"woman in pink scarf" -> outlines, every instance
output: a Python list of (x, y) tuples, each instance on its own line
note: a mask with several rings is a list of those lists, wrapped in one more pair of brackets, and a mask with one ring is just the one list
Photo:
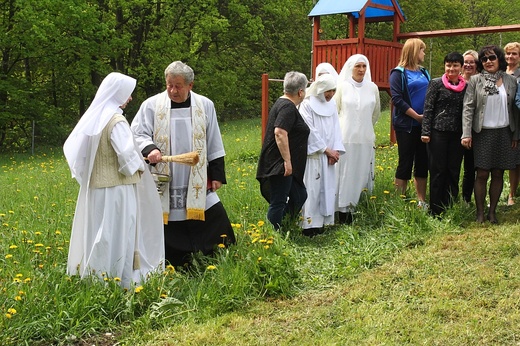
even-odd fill
[(460, 140), (462, 132), (462, 117), (463, 101), (466, 88), (466, 82), (460, 74), (464, 63), (464, 58), (460, 53), (452, 52), (444, 58), (445, 73), (441, 77), (433, 79), (430, 83), (426, 95), (423, 117), (421, 139), (427, 145), (430, 177), (430, 210), (432, 215), (438, 216), (457, 198), (459, 190), (458, 186), (463, 152)]

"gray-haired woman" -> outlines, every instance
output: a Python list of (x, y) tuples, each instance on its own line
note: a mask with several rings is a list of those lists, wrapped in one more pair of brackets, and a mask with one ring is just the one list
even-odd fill
[(307, 151), (307, 143), (310, 130), (300, 114), (297, 107), (304, 99), (308, 81), (305, 75), (299, 72), (291, 71), (286, 74), (284, 80), (284, 94), (275, 102), (270, 111), (257, 171), (257, 179), (260, 183), (261, 193), (269, 203), (267, 218), (278, 231), (282, 225), (282, 220), (287, 216), (295, 220), (306, 200), (307, 194), (303, 179), (306, 165)]

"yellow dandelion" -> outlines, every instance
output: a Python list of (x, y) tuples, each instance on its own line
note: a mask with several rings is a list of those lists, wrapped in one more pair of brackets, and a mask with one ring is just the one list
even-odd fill
[(7, 212), (10, 214), (14, 214), (14, 211), (10, 210)]
[(417, 204), (417, 201), (415, 200), (410, 200), (410, 202), (408, 203), (413, 204)]
[(39, 198), (38, 196), (37, 196), (35, 196), (33, 197), (36, 202)]
[(165, 268), (171, 273), (175, 272), (175, 268), (174, 266), (170, 264), (171, 265), (169, 265)]
[(384, 190), (383, 192), (384, 194), (388, 194), (391, 193), (387, 190)]
[(39, 269), (43, 269), (44, 265), (43, 264), (39, 264), (38, 267)]
[(370, 199), (373, 200), (377, 198), (376, 196), (370, 196)]
[(61, 235), (61, 231), (57, 230), (55, 232), (56, 235)]
[(18, 246), (14, 245), (12, 245), (8, 248), (11, 249), (17, 249)]
[(5, 257), (5, 259), (9, 259), (13, 257), (13, 255), (11, 254), (6, 254)]
[(259, 221), (258, 221), (257, 225), (260, 227), (264, 226), (265, 222), (261, 220)]
[(160, 298), (165, 299), (163, 298), (167, 298), (167, 294), (164, 294), (164, 293), (160, 295)]
[(225, 248), (225, 244), (221, 243), (217, 245), (219, 246), (217, 247), (221, 248)]
[(4, 217), (7, 215), (4, 213), (0, 213), (0, 217)]
[(37, 247), (41, 247), (45, 246), (41, 243), (38, 243), (33, 246)]
[(22, 297), (17, 295), (16, 297), (15, 295), (15, 300), (17, 301), (21, 301), (22, 299)]
[(122, 279), (118, 277), (114, 277), (114, 281), (116, 282), (120, 282), (121, 280)]
[(38, 235), (38, 236), (42, 234), (42, 232), (38, 231), (34, 233), (36, 234), (34, 235)]
[(217, 269), (215, 265), (208, 265), (206, 269), (209, 270), (216, 270)]
[(25, 278), (24, 281), (24, 283), (30, 283), (31, 282), (31, 278)]
[(23, 274), (19, 273), (14, 276), (18, 278), (19, 278), (23, 277)]
[(257, 260), (258, 262), (262, 260), (262, 259), (261, 255), (260, 258), (259, 256)]
[(139, 293), (144, 289), (143, 286), (139, 286), (135, 288), (134, 291), (135, 293)]
[(220, 237), (222, 238), (226, 238), (227, 236), (227, 234), (221, 234)]
[(14, 308), (10, 308), (6, 311), (10, 314), (13, 315), (17, 313), (17, 312)]
[(12, 317), (12, 315), (8, 313), (6, 313), (5, 316), (6, 318), (11, 319)]
[(270, 246), (268, 245), (264, 245), (264, 249), (269, 249)]

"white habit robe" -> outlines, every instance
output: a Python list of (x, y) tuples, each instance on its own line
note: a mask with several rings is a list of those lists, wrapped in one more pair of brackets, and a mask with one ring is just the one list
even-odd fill
[[(138, 184), (122, 185), (104, 188), (89, 188), (90, 178), (99, 141), (100, 134), (89, 138), (85, 166), (85, 170), (81, 173), (80, 188), (72, 230), (67, 267), (68, 274), (72, 275), (79, 274), (82, 278), (91, 274), (101, 277), (120, 278), (122, 286), (126, 288), (139, 284), (145, 279), (147, 274), (155, 270), (164, 268), (164, 251), (163, 228), (161, 220), (161, 206), (151, 174), (145, 167), (145, 163), (134, 141), (128, 122), (119, 122), (114, 127), (110, 136), (112, 145), (118, 156), (119, 167), (113, 167), (123, 174), (129, 176), (138, 171), (142, 171), (141, 180)], [(140, 268), (133, 270), (133, 256), (136, 250), (139, 254)]]
[[(181, 221), (186, 220), (186, 200), (190, 174), (191, 170), (190, 166), (178, 163), (170, 163), (170, 209), (168, 221)], [(193, 107), (170, 109), (170, 155), (177, 155), (193, 151), (193, 147), (191, 111)], [(199, 102), (204, 109), (206, 117), (206, 138), (207, 162), (225, 156), (224, 148), (213, 102), (207, 98), (190, 91), (192, 102)], [(148, 99), (143, 102), (139, 111), (132, 123), (131, 127), (141, 151), (149, 145), (155, 145), (153, 137), (157, 98), (162, 97), (162, 93)], [(220, 201), (218, 194), (207, 189), (205, 211)]]
[[(361, 193), (365, 189), (371, 192), (374, 185), (375, 145), (375, 138), (374, 125), (380, 117), (380, 100), (378, 88), (371, 80), (368, 60), (364, 56), (357, 54), (348, 59), (339, 76), (337, 93), (334, 97), (339, 108), (339, 123), (341, 130), (342, 141), (346, 151), (345, 155), (341, 156), (337, 165), (337, 203), (336, 210), (340, 212), (353, 212), (359, 201)], [(360, 61), (367, 63), (367, 70), (363, 80), (360, 84), (352, 79), (352, 71), (354, 64)]]
[[(342, 154), (346, 151), (341, 141), (341, 134), (339, 128), (337, 109), (334, 100), (329, 100), (330, 106), (325, 108), (327, 109), (319, 114), (311, 105), (312, 98), (318, 97), (310, 95), (300, 104), (299, 111), (305, 121), (310, 129), (308, 144), (306, 168), (304, 176), (304, 183), (306, 187), (308, 196), (302, 210), (303, 219), (301, 225), (303, 229), (316, 228), (334, 224), (335, 200), (336, 188), (335, 165), (329, 165), (327, 156), (324, 152), (326, 148), (339, 151)], [(320, 102), (315, 99), (314, 102)]]

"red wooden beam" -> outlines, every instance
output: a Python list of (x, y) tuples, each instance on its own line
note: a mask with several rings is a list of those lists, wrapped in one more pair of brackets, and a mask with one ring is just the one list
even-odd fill
[(453, 36), (466, 35), (481, 34), (503, 32), (520, 31), (520, 24), (513, 24), (511, 25), (495, 26), (481, 27), (469, 28), (453, 29), (441, 30), (427, 31), (417, 32), (403, 33), (397, 34), (397, 38), (401, 40), (412, 38), (436, 37), (445, 36)]

